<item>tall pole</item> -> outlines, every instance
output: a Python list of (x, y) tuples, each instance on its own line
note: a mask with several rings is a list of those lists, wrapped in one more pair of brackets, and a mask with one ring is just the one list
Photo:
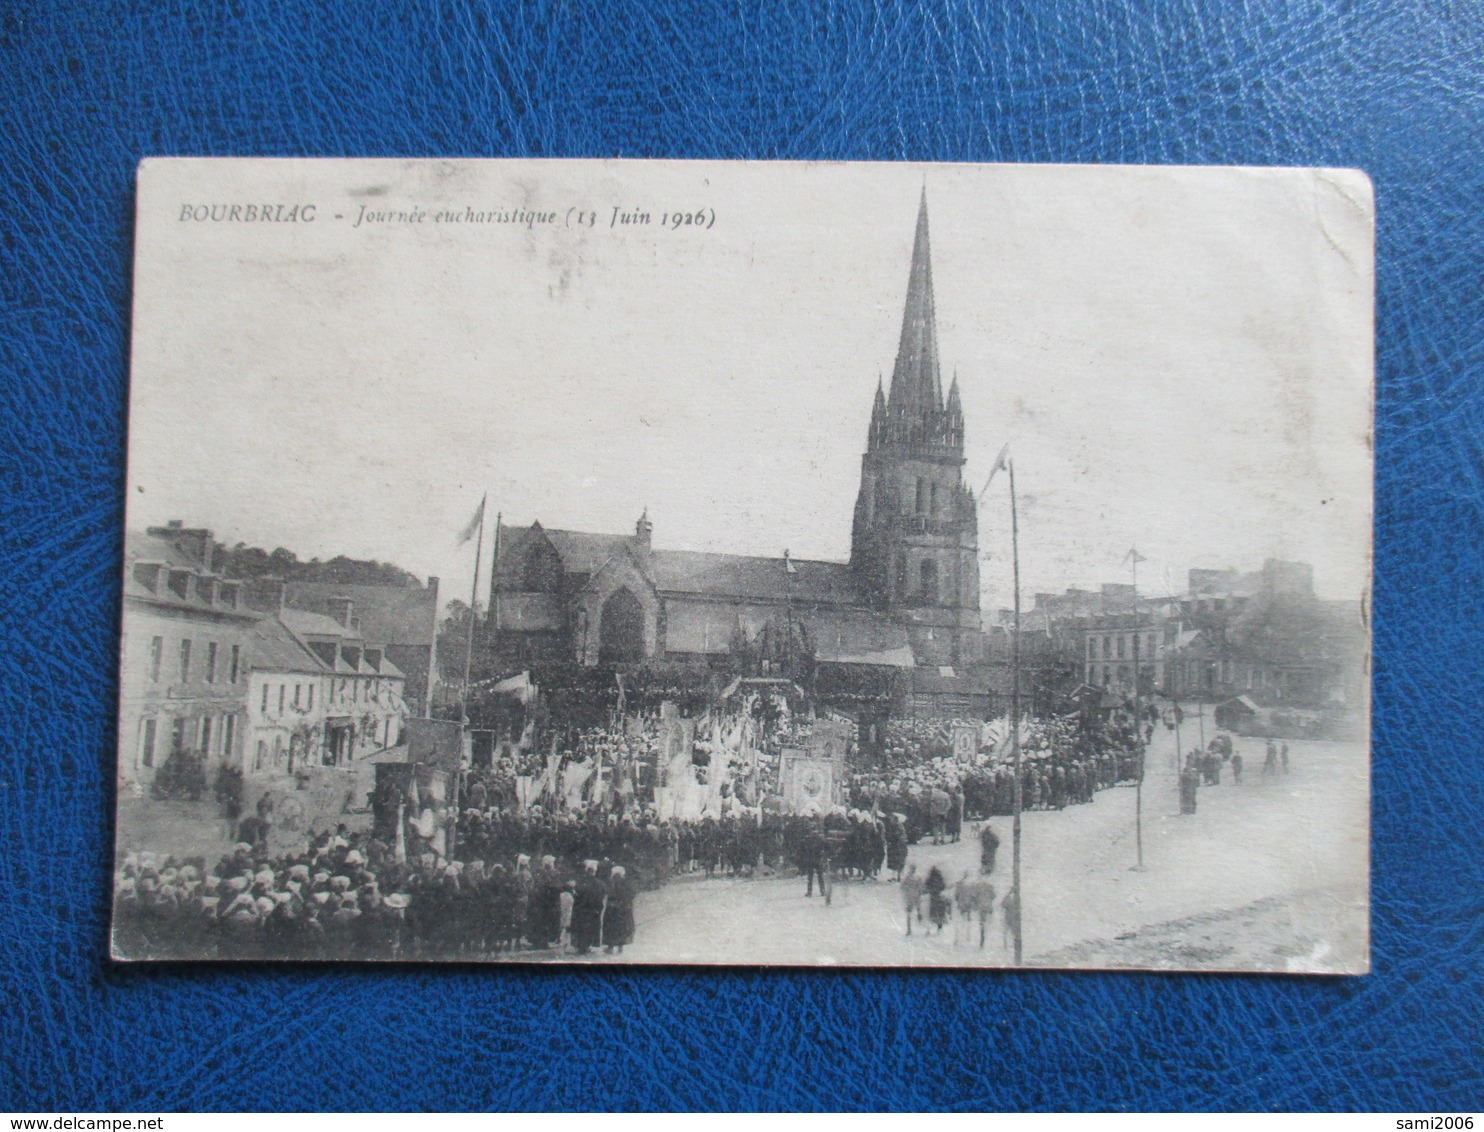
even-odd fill
[(1137, 550), (1133, 548), (1130, 552), (1132, 567), (1133, 591), (1133, 653), (1135, 721), (1135, 740), (1139, 744), (1138, 759), (1138, 774), (1136, 782), (1136, 847), (1137, 857), (1136, 870), (1142, 871), (1144, 867), (1142, 840), (1142, 787), (1145, 774), (1146, 751), (1142, 739), (1143, 728), (1140, 661), (1140, 628), (1137, 587), (1137, 567), (1139, 560)]
[(1014, 899), (1013, 937), (1015, 965), (1021, 965), (1023, 958), (1023, 936), (1022, 927), (1024, 908), (1021, 892), (1022, 841), (1022, 769), (1019, 737), (1020, 727), (1020, 666), (1021, 620), (1018, 547), (1018, 516), (1013, 458), (1007, 464), (1009, 480), (1012, 526), (1013, 625), (1012, 650), (1012, 688), (1011, 737), (1014, 781), (1013, 814), (1012, 892)]
[(471, 587), (470, 620), (466, 651), (461, 702), (461, 748), (459, 762), (453, 777), (452, 806), (453, 819), (449, 824), (446, 847), (447, 857), (452, 860), (458, 844), (458, 819), (462, 793), (463, 741), (467, 740), (472, 744), (469, 734), (469, 718), (468, 704), (473, 642), (477, 615), (477, 594), (484, 534), (484, 519), (488, 493), (482, 498), (479, 510), (479, 525), (473, 581)]
[(479, 512), (480, 516), (473, 581), (471, 587), (470, 619), (463, 678), (463, 689), (461, 715), (463, 724), (467, 728), (469, 721), (468, 704), (469, 688), (475, 627), (477, 619), (477, 593), (482, 557), (482, 547), (484, 536), (484, 515), (487, 496), (482, 499)]
[[(502, 513), (497, 513), (497, 519), (492, 556), (492, 574), (498, 571), (502, 528)], [(498, 635), (500, 628), (500, 614), (498, 598), (498, 592), (491, 581), (491, 613), (492, 619), (491, 632)], [(476, 579), (479, 574), (476, 568)]]

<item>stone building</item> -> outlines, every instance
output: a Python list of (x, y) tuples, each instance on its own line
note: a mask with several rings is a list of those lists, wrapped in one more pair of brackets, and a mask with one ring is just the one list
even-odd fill
[(292, 608), (283, 603), (283, 582), (255, 582), (252, 601), (270, 607), (260, 614), (251, 638), (251, 675), (247, 701), (250, 723), (245, 770), (252, 777), (288, 776), (313, 766), (343, 766), (398, 744), (410, 709), (405, 698), (406, 677), (381, 643), (367, 637), (350, 598), (340, 598), (334, 606), (338, 617)]
[(706, 553), (655, 548), (650, 517), (641, 515), (631, 535), (582, 532), (531, 525), (502, 527), (497, 533), (487, 641), (503, 665), (575, 661), (583, 665), (623, 665), (649, 661), (716, 665), (741, 648), (757, 649), (760, 639), (798, 641), (820, 665), (914, 673), (913, 703), (920, 709), (982, 710), (985, 699), (975, 499), (963, 480), (965, 426), (957, 380), (943, 393), (933, 291), (926, 194), (918, 213), (901, 333), (889, 393), (878, 382), (862, 462), (848, 563)]
[(195, 756), (208, 765), (240, 760), (245, 726), (249, 644), (257, 617), (244, 606), (240, 586), (213, 569), (215, 548), (210, 531), (174, 524), (126, 534), (120, 676), (119, 777), (147, 786), (171, 754)]

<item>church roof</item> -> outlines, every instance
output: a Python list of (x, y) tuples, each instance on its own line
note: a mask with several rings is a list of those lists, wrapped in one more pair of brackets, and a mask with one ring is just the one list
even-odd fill
[[(646, 554), (639, 551), (633, 536), (545, 528), (540, 530), (556, 550), (568, 575), (592, 575), (616, 554), (632, 553), (635, 562), (661, 592), (780, 603), (790, 600), (806, 605), (858, 606), (863, 604), (847, 563), (791, 559), (789, 571), (781, 555), (765, 557), (682, 550), (655, 549)], [(508, 548), (513, 554), (537, 528), (511, 528), (522, 537)], [(533, 607), (527, 612), (539, 622), (548, 619), (550, 612)], [(527, 611), (510, 607), (511, 616), (521, 618)], [(502, 624), (507, 616), (502, 596)]]
[(631, 540), (631, 536), (543, 528), (544, 532), (562, 559), (563, 568), (570, 574), (591, 574), (600, 568), (612, 555), (621, 551)]
[(650, 571), (659, 591), (703, 594), (721, 597), (750, 598), (774, 602), (790, 600), (803, 604), (862, 605), (848, 566), (843, 563), (791, 559), (792, 573), (788, 570), (782, 557), (761, 557), (674, 550), (655, 550), (649, 555)]

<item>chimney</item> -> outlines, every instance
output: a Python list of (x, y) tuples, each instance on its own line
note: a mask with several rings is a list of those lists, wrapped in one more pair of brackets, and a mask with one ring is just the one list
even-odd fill
[(647, 506), (635, 526), (635, 539), (642, 552), (646, 553), (650, 551), (653, 526), (647, 516)]
[(185, 528), (182, 520), (169, 520), (165, 527), (148, 528), (147, 533), (152, 536), (167, 541), (181, 553), (191, 558), (207, 571), (212, 571), (215, 547), (211, 530), (203, 528)]
[(329, 616), (340, 623), (347, 630), (351, 632), (354, 628), (352, 614), (353, 604), (352, 599), (346, 596), (331, 596), (327, 601)]

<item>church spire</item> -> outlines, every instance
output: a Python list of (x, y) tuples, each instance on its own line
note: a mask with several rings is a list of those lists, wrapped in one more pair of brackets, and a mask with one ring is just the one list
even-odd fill
[(899, 346), (891, 383), (888, 409), (894, 441), (910, 443), (930, 443), (936, 440), (944, 407), (940, 373), (932, 276), (926, 191), (924, 186), (920, 201)]
[(886, 442), (887, 434), (887, 411), (882, 382), (878, 374), (878, 384), (875, 396), (868, 434), (868, 449), (873, 449)]

